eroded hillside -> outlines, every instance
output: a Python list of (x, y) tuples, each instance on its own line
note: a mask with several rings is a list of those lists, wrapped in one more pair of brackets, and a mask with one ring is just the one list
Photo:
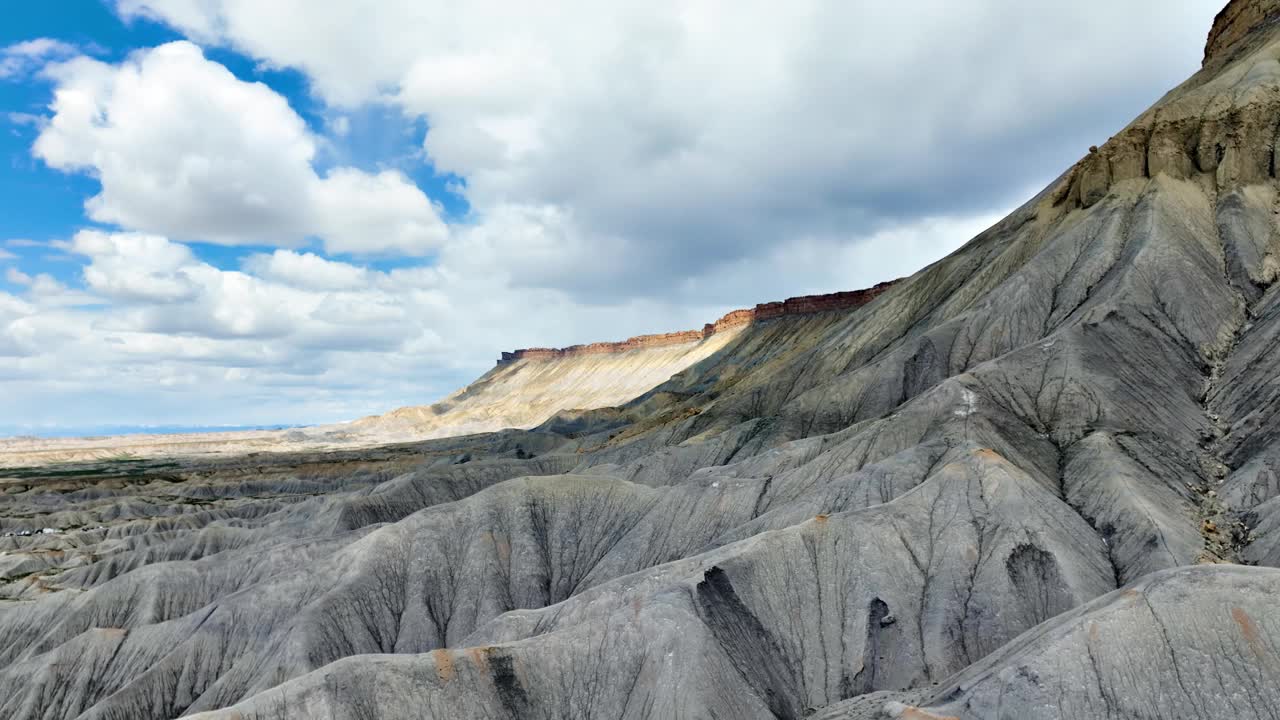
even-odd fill
[(721, 347), (620, 407), (554, 416), (540, 426), (367, 451), (35, 472), (5, 481), (3, 528), (54, 532), (5, 538), (0, 631), (0, 715), (22, 718), (671, 718), (1274, 718), (1280, 705), (1280, 499), (1274, 468), (1280, 460), (1280, 355), (1272, 351), (1280, 331), (1280, 196), (1275, 157), (1280, 114), (1280, 1), (1235, 0), (1218, 16), (1202, 70), (1014, 213), (951, 255), (849, 312), (790, 315), (748, 325)]

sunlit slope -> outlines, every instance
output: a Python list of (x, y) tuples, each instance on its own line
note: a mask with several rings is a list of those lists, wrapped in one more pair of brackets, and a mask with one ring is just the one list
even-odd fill
[(348, 426), (351, 433), (375, 435), (386, 441), (433, 438), (495, 431), (508, 428), (530, 428), (542, 423), (559, 411), (596, 409), (620, 405), (648, 391), (693, 364), (726, 347), (742, 330), (741, 326), (694, 342), (605, 353), (567, 355), (558, 357), (520, 359), (500, 364), (466, 387), (433, 405), (401, 408), (384, 415), (361, 419)]

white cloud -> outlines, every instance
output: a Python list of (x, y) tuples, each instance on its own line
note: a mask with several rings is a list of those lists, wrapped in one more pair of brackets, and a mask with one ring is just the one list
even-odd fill
[(330, 252), (359, 253), (373, 251), (415, 255), (443, 244), (448, 236), (448, 229), (425, 194), (400, 173), (392, 171), (370, 174), (348, 168), (340, 168), (332, 171), (315, 186), (313, 200), (318, 226), (324, 228), (325, 247)]
[(0, 261), (5, 261), (15, 259), (17, 256), (13, 253), (4, 249), (0, 248)]
[(350, 119), (346, 116), (339, 116), (327, 121), (327, 126), (332, 134), (338, 137), (344, 137), (348, 135), (350, 131)]
[(74, 252), (92, 259), (82, 272), (88, 288), (108, 298), (122, 302), (178, 302), (194, 298), (198, 292), (196, 282), (186, 271), (197, 262), (189, 249), (159, 236), (134, 234), (110, 234), (99, 231), (80, 231), (69, 248)]
[(283, 97), (264, 85), (240, 81), (222, 66), (205, 58), (196, 45), (179, 41), (137, 53), (116, 67), (83, 56), (46, 69), (57, 85), (51, 109), (54, 114), (38, 137), (32, 152), (53, 168), (94, 173), (103, 189), (86, 204), (89, 216), (96, 221), (184, 240), (203, 240), (218, 243), (296, 245), (318, 235), (330, 249), (343, 252), (423, 254), (440, 244), (448, 233), (428, 198), (400, 173), (368, 174), (349, 168), (334, 168), (322, 179), (313, 168), (317, 141)]
[(1016, 0), (875, 4), (814, 0), (786, 3), (715, 0), (594, 3), (570, 0), (521, 6), (489, 1), (455, 4), (419, 0), (326, 4), (294, 0), (120, 0), (120, 12), (160, 18), (203, 42), (227, 44), (275, 66), (299, 68), (331, 107), (350, 108), (389, 102), (430, 124), (423, 144), (434, 166), (466, 178), (466, 196), (480, 224), (535, 208), (551, 208), (576, 226), (555, 251), (574, 267), (586, 255), (608, 260), (589, 284), (573, 271), (541, 273), (542, 282), (596, 299), (605, 288), (624, 296), (657, 293), (740, 260), (759, 260), (784, 243), (811, 236), (870, 236), (880, 228), (923, 215), (965, 215), (1013, 204), (1024, 186), (1051, 178), (1197, 67), (1204, 33), (1222, 0), (1196, 0), (1173, 9), (1158, 0), (1030, 4)]
[(0, 321), (12, 320), (19, 317), (31, 314), (35, 310), (30, 304), (11, 294), (0, 291)]
[(367, 287), (370, 282), (370, 274), (367, 270), (344, 263), (332, 261), (311, 253), (299, 253), (288, 250), (277, 250), (270, 255), (258, 254), (248, 257), (244, 264), (245, 270), (264, 278), (296, 287), (314, 290), (353, 290)]
[(89, 214), (94, 220), (169, 235), (229, 242), (280, 239), (294, 243), (306, 234), (307, 188), (314, 175), (310, 166), (316, 147), (304, 124), (283, 98), (264, 85), (240, 82), (221, 65), (207, 61), (196, 46), (180, 41), (137, 54), (118, 67), (81, 57), (47, 70), (57, 83), (52, 118), (35, 143), (34, 153), (51, 166), (63, 170), (93, 170), (102, 184), (102, 192), (88, 203)]
[(30, 304), (11, 294), (0, 291), (0, 375), (3, 375), (3, 369), (5, 365), (14, 366), (19, 362), (18, 358), (26, 357), (30, 352), (19, 340), (15, 331), (15, 326), (24, 318), (35, 312), (35, 308)]
[(37, 306), (45, 308), (74, 308), (99, 304), (103, 301), (93, 294), (84, 292), (68, 286), (47, 273), (39, 273), (30, 279), (27, 295)]
[(42, 127), (45, 121), (44, 117), (33, 113), (15, 112), (8, 112), (7, 117), (11, 125), (18, 126), (28, 126), (38, 128)]
[(52, 59), (70, 57), (78, 52), (74, 45), (53, 38), (42, 37), (19, 42), (0, 49), (0, 80), (20, 78), (30, 73)]

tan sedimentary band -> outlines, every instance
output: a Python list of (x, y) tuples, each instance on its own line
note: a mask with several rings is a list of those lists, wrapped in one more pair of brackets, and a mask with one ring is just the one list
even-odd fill
[(502, 353), (498, 365), (526, 359), (549, 359), (592, 354), (619, 353), (637, 349), (659, 347), (697, 342), (710, 337), (719, 332), (760, 321), (782, 317), (856, 308), (871, 301), (898, 281), (888, 281), (863, 290), (794, 297), (783, 301), (758, 304), (754, 308), (740, 309), (729, 312), (713, 323), (708, 323), (701, 329), (659, 334), (635, 336), (621, 342), (602, 342), (558, 348), (528, 348)]
[[(1116, 185), (1127, 180), (1153, 179), (1161, 175), (1177, 180), (1196, 179), (1212, 183), (1220, 197), (1246, 186), (1274, 181), (1280, 162), (1280, 150), (1276, 142), (1276, 118), (1280, 111), (1280, 94), (1275, 87), (1275, 60), (1260, 54), (1237, 76), (1218, 76), (1167, 96), (1100, 147), (1094, 145), (1054, 190), (1053, 203), (1071, 208), (1088, 208), (1108, 197)], [(1258, 30), (1280, 22), (1280, 0), (1233, 0), (1218, 16), (1208, 40), (1205, 62), (1227, 61), (1236, 54), (1260, 51), (1257, 43), (1271, 36)]]
[(1204, 60), (1206, 64), (1246, 37), (1253, 31), (1268, 23), (1280, 20), (1280, 0), (1231, 0), (1216, 17), (1206, 44)]

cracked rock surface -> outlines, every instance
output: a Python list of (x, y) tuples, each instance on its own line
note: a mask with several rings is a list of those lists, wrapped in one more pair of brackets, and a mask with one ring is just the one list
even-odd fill
[(559, 414), (537, 427), (362, 450), (121, 461), (5, 470), (0, 491), (0, 718), (122, 720), (187, 716), (223, 720), (471, 718), (909, 718), (1274, 718), (1280, 715), (1280, 242), (1280, 190), (1275, 153), (1280, 120), (1280, 0), (1234, 0), (1218, 18), (1202, 70), (1019, 209), (953, 254), (855, 309), (758, 321), (664, 383), (617, 407)]

